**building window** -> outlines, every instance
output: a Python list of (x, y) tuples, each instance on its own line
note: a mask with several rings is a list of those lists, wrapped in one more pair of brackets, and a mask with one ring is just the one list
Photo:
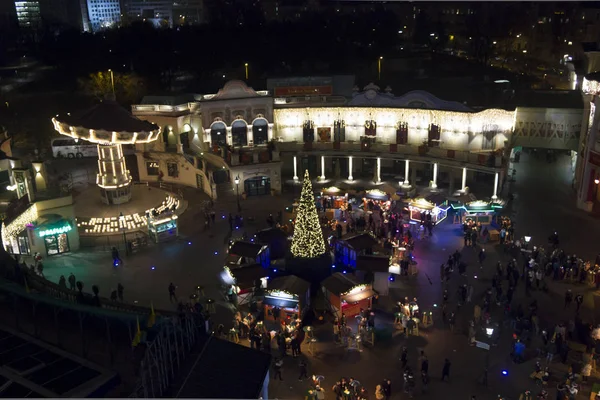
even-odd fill
[(178, 164), (176, 163), (167, 163), (168, 176), (177, 178), (178, 176)]
[(159, 165), (157, 161), (147, 161), (146, 163), (147, 175), (150, 176), (158, 176), (159, 174)]

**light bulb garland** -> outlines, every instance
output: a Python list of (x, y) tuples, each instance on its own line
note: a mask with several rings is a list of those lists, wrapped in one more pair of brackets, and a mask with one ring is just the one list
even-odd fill
[(3, 223), (2, 226), (2, 239), (4, 246), (6, 246), (11, 243), (11, 240), (16, 237), (24, 230), (25, 230), (27, 225), (33, 224), (38, 219), (38, 215), (37, 208), (36, 204), (32, 204), (29, 208), (22, 213), (11, 222), (7, 225)]
[(292, 254), (297, 257), (308, 258), (314, 258), (324, 254), (326, 250), (322, 232), (316, 208), (311, 181), (308, 171), (306, 169), (294, 229), (291, 250)]

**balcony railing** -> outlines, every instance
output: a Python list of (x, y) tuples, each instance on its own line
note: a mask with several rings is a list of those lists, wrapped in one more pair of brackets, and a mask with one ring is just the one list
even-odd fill
[(372, 143), (365, 147), (364, 143), (358, 142), (309, 142), (305, 143), (299, 142), (278, 142), (277, 149), (281, 152), (313, 152), (311, 151), (332, 153), (334, 156), (336, 152), (343, 153), (358, 153), (395, 154), (413, 157), (418, 157), (450, 160), (464, 163), (477, 164), (483, 166), (498, 168), (502, 166), (502, 157), (497, 155), (492, 151), (472, 152), (461, 150), (457, 150), (410, 145), (392, 144)]

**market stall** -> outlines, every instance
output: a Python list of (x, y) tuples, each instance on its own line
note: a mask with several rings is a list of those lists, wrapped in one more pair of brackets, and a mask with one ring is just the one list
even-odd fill
[(170, 211), (168, 211), (156, 216), (152, 215), (148, 215), (148, 221), (149, 237), (156, 243), (163, 242), (178, 237), (178, 230), (177, 215)]
[(422, 222), (426, 221), (430, 215), (433, 225), (440, 223), (446, 218), (449, 207), (446, 198), (440, 195), (432, 195), (425, 198), (418, 198), (410, 200), (408, 205), (411, 220)]
[(321, 283), (326, 299), (328, 299), (333, 314), (340, 318), (342, 313), (348, 318), (358, 315), (362, 309), (370, 308), (372, 304), (372, 297), (376, 294), (370, 284), (360, 284), (354, 276), (341, 273), (335, 273)]
[(364, 211), (374, 211), (378, 210), (389, 211), (391, 205), (390, 196), (385, 192), (381, 190), (377, 189), (367, 190), (363, 199)]
[(475, 200), (458, 206), (453, 206), (454, 209), (459, 211), (461, 216), (461, 220), (460, 222), (464, 224), (470, 221), (484, 225), (488, 225), (492, 223), (496, 212), (503, 207), (499, 202), (492, 202), (479, 200)]
[(240, 265), (255, 263), (259, 264), (266, 268), (270, 267), (270, 253), (269, 246), (261, 244), (239, 240), (232, 243), (229, 249), (229, 253), (228, 262), (235, 262)]
[(373, 249), (378, 243), (374, 236), (369, 233), (363, 233), (350, 237), (335, 241), (334, 254), (335, 266), (344, 267), (357, 268), (357, 256), (364, 254), (373, 254)]
[(268, 280), (268, 270), (264, 268), (259, 264), (254, 264), (231, 270), (226, 265), (220, 275), (223, 284), (227, 287), (228, 295), (230, 290), (237, 298), (236, 300), (238, 305), (248, 303), (252, 300), (255, 289), (266, 289)]
[(325, 188), (321, 191), (320, 195), (320, 199), (323, 209), (339, 209), (344, 210), (347, 208), (348, 200), (348, 194), (341, 189), (333, 186), (334, 187)]
[(265, 320), (276, 321), (285, 321), (287, 325), (291, 325), (291, 322), (300, 319), (303, 311), (309, 305), (310, 299), (310, 283), (295, 276), (290, 275), (269, 280), (263, 301)]

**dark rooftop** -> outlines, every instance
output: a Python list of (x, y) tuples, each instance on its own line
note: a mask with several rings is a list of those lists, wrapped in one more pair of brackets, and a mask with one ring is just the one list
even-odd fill
[(57, 120), (73, 127), (82, 127), (88, 129), (101, 130), (117, 132), (127, 132), (131, 133), (138, 132), (146, 132), (158, 130), (158, 126), (147, 121), (143, 121), (135, 117), (128, 111), (115, 102), (110, 100), (104, 100), (98, 104), (84, 111), (78, 113), (61, 115), (56, 118)]
[(261, 395), (263, 384), (271, 363), (271, 356), (266, 353), (211, 336), (198, 338), (200, 342), (199, 351), (191, 368), (175, 395), (176, 398), (251, 399), (258, 399)]
[(534, 90), (532, 91), (523, 91), (516, 94), (514, 101), (516, 107), (547, 108), (560, 108), (583, 109), (583, 99), (580, 91), (575, 90), (571, 91), (563, 90)]
[(277, 290), (286, 291), (293, 294), (297, 295), (302, 296), (307, 292), (310, 287), (310, 283), (298, 277), (291, 275), (288, 276), (280, 277), (269, 280), (268, 286), (268, 290)]
[(237, 269), (231, 270), (231, 272), (236, 281), (237, 286), (243, 289), (253, 287), (256, 280), (268, 276), (268, 270), (263, 267), (259, 264), (251, 264)]
[(196, 101), (195, 100), (194, 94), (172, 94), (168, 95), (154, 95), (144, 96), (141, 101), (141, 105), (169, 105), (173, 106), (185, 104)]
[(359, 252), (365, 250), (370, 249), (378, 243), (376, 239), (371, 235), (367, 233), (357, 235), (343, 239), (341, 240), (347, 244), (355, 250)]
[(585, 75), (585, 78), (590, 81), (600, 81), (600, 73), (598, 70), (597, 72), (593, 72)]
[(323, 287), (337, 296), (348, 291), (359, 284), (355, 276), (344, 274), (338, 272), (325, 279), (321, 284)]
[(27, 397), (38, 398), (83, 397), (102, 397), (119, 382), (115, 373), (94, 365), (90, 362), (39, 341), (3, 327), (0, 331), (0, 398), (23, 398)]
[(242, 241), (236, 241), (231, 247), (228, 254), (237, 255), (243, 257), (247, 257), (256, 258), (263, 246), (263, 245)]

